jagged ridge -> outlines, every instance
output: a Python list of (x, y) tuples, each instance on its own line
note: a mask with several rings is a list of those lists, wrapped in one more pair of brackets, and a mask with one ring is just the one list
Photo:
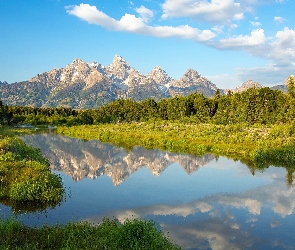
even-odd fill
[[(213, 96), (219, 88), (214, 84), (195, 70), (190, 68), (184, 74), (179, 80), (172, 79), (161, 67), (157, 66), (150, 71), (147, 75), (144, 75), (130, 66), (128, 62), (119, 55), (115, 55), (112, 63), (106, 67), (96, 62), (87, 63), (79, 59), (74, 59), (72, 63), (61, 69), (54, 69), (50, 71), (39, 74), (27, 81), (10, 84), (6, 82), (0, 82), (0, 99), (9, 105), (48, 107), (53, 107), (64, 106), (79, 109), (96, 108), (120, 98), (130, 98), (137, 101), (141, 101), (148, 98), (152, 98), (157, 101), (163, 98), (173, 97), (177, 95), (186, 96), (197, 91), (207, 97)], [(239, 87), (231, 91), (240, 92), (254, 86), (260, 88), (262, 85), (249, 79)], [(286, 85), (278, 85), (272, 89), (288, 90)], [(220, 90), (221, 95), (229, 90)]]
[(0, 88), (1, 92), (0, 97), (4, 102), (10, 105), (49, 107), (66, 106), (77, 109), (94, 108), (106, 104), (119, 98), (130, 98), (137, 101), (141, 101), (147, 98), (152, 98), (158, 101), (163, 98), (172, 97), (176, 95), (189, 95), (197, 90), (206, 96), (210, 96), (216, 92), (217, 88), (215, 85), (196, 71), (189, 69), (180, 80), (174, 80), (159, 66), (155, 67), (152, 71), (145, 76), (130, 66), (128, 62), (119, 55), (115, 55), (112, 63), (106, 67), (96, 62), (87, 63), (79, 59), (74, 59), (72, 63), (61, 69), (54, 69), (50, 71), (39, 74), (27, 81), (10, 84), (1, 83)]

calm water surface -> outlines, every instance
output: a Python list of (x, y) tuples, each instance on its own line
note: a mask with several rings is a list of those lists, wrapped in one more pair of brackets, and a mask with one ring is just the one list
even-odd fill
[[(34, 225), (64, 223), (68, 221), (82, 221), (99, 222), (104, 217), (115, 217), (122, 221), (127, 218), (139, 218), (152, 219), (165, 232), (169, 232), (169, 238), (186, 249), (295, 249), (295, 218), (294, 214), (295, 200), (295, 188), (286, 182), (286, 172), (285, 168), (271, 167), (262, 172), (256, 171), (253, 176), (253, 171), (239, 161), (235, 161), (222, 157), (216, 158), (211, 155), (205, 155), (201, 157), (165, 152), (156, 149), (152, 150), (146, 150), (141, 147), (135, 147), (130, 151), (94, 140), (85, 141), (52, 134), (25, 135), (24, 140), (30, 145), (41, 148), (43, 154), (50, 159), (52, 169), (62, 176), (64, 184), (67, 189), (68, 197), (59, 207), (40, 213), (18, 214), (18, 218), (28, 225)], [(9, 216), (11, 212), (11, 208), (0, 204), (0, 213)]]

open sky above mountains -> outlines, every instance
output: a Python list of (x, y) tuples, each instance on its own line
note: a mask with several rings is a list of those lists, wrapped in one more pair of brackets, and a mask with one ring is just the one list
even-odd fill
[(155, 65), (159, 65), (171, 76), (176, 79), (180, 78), (187, 68), (195, 69), (214, 83), (220, 88), (233, 88), (241, 84), (249, 78), (260, 82), (266, 86), (280, 84), (291, 74), (295, 75), (295, 0), (289, 0), (167, 0), (134, 0), (130, 1), (120, 0), (90, 0), (86, 1), (66, 0), (35, 0), (31, 1), (15, 0), (0, 0), (0, 30), (1, 34), (0, 55), (0, 81), (13, 82), (27, 80), (39, 73), (62, 67), (69, 63), (76, 57), (88, 62), (97, 61), (104, 65), (110, 64), (115, 54), (121, 55), (135, 68), (145, 74), (149, 73)]

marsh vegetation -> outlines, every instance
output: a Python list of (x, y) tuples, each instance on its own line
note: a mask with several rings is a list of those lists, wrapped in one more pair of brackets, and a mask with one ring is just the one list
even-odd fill
[(175, 250), (181, 248), (170, 242), (168, 238), (159, 230), (153, 222), (141, 220), (127, 220), (122, 224), (116, 219), (111, 220), (105, 219), (98, 225), (91, 224), (86, 222), (82, 223), (68, 223), (63, 225), (36, 227), (28, 227), (19, 222), (12, 219), (0, 221), (0, 249), (7, 249), (57, 249), (129, 249), (156, 250), (160, 249)]
[(36, 210), (48, 207), (54, 207), (62, 201), (65, 195), (65, 191), (61, 179), (58, 175), (51, 173), (48, 160), (41, 155), (40, 149), (36, 149), (27, 145), (20, 139), (14, 135), (22, 131), (14, 131), (6, 127), (1, 127), (0, 142), (0, 201), (11, 206), (16, 212)]

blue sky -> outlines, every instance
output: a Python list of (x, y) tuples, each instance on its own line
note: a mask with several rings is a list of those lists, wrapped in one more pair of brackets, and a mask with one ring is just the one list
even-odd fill
[(54, 69), (64, 67), (72, 62), (75, 57), (88, 62), (96, 61), (106, 66), (111, 63), (116, 54), (122, 56), (130, 65), (144, 74), (148, 73), (156, 66), (160, 66), (171, 76), (175, 79), (179, 79), (188, 68), (193, 68), (213, 82), (220, 88), (234, 88), (250, 78), (261, 83), (266, 86), (280, 84), (291, 74), (295, 75), (295, 0), (149, 0), (134, 0), (130, 1), (120, 0), (90, 0), (86, 1), (66, 0), (0, 0), (0, 81), (13, 82), (27, 80), (40, 73)]

